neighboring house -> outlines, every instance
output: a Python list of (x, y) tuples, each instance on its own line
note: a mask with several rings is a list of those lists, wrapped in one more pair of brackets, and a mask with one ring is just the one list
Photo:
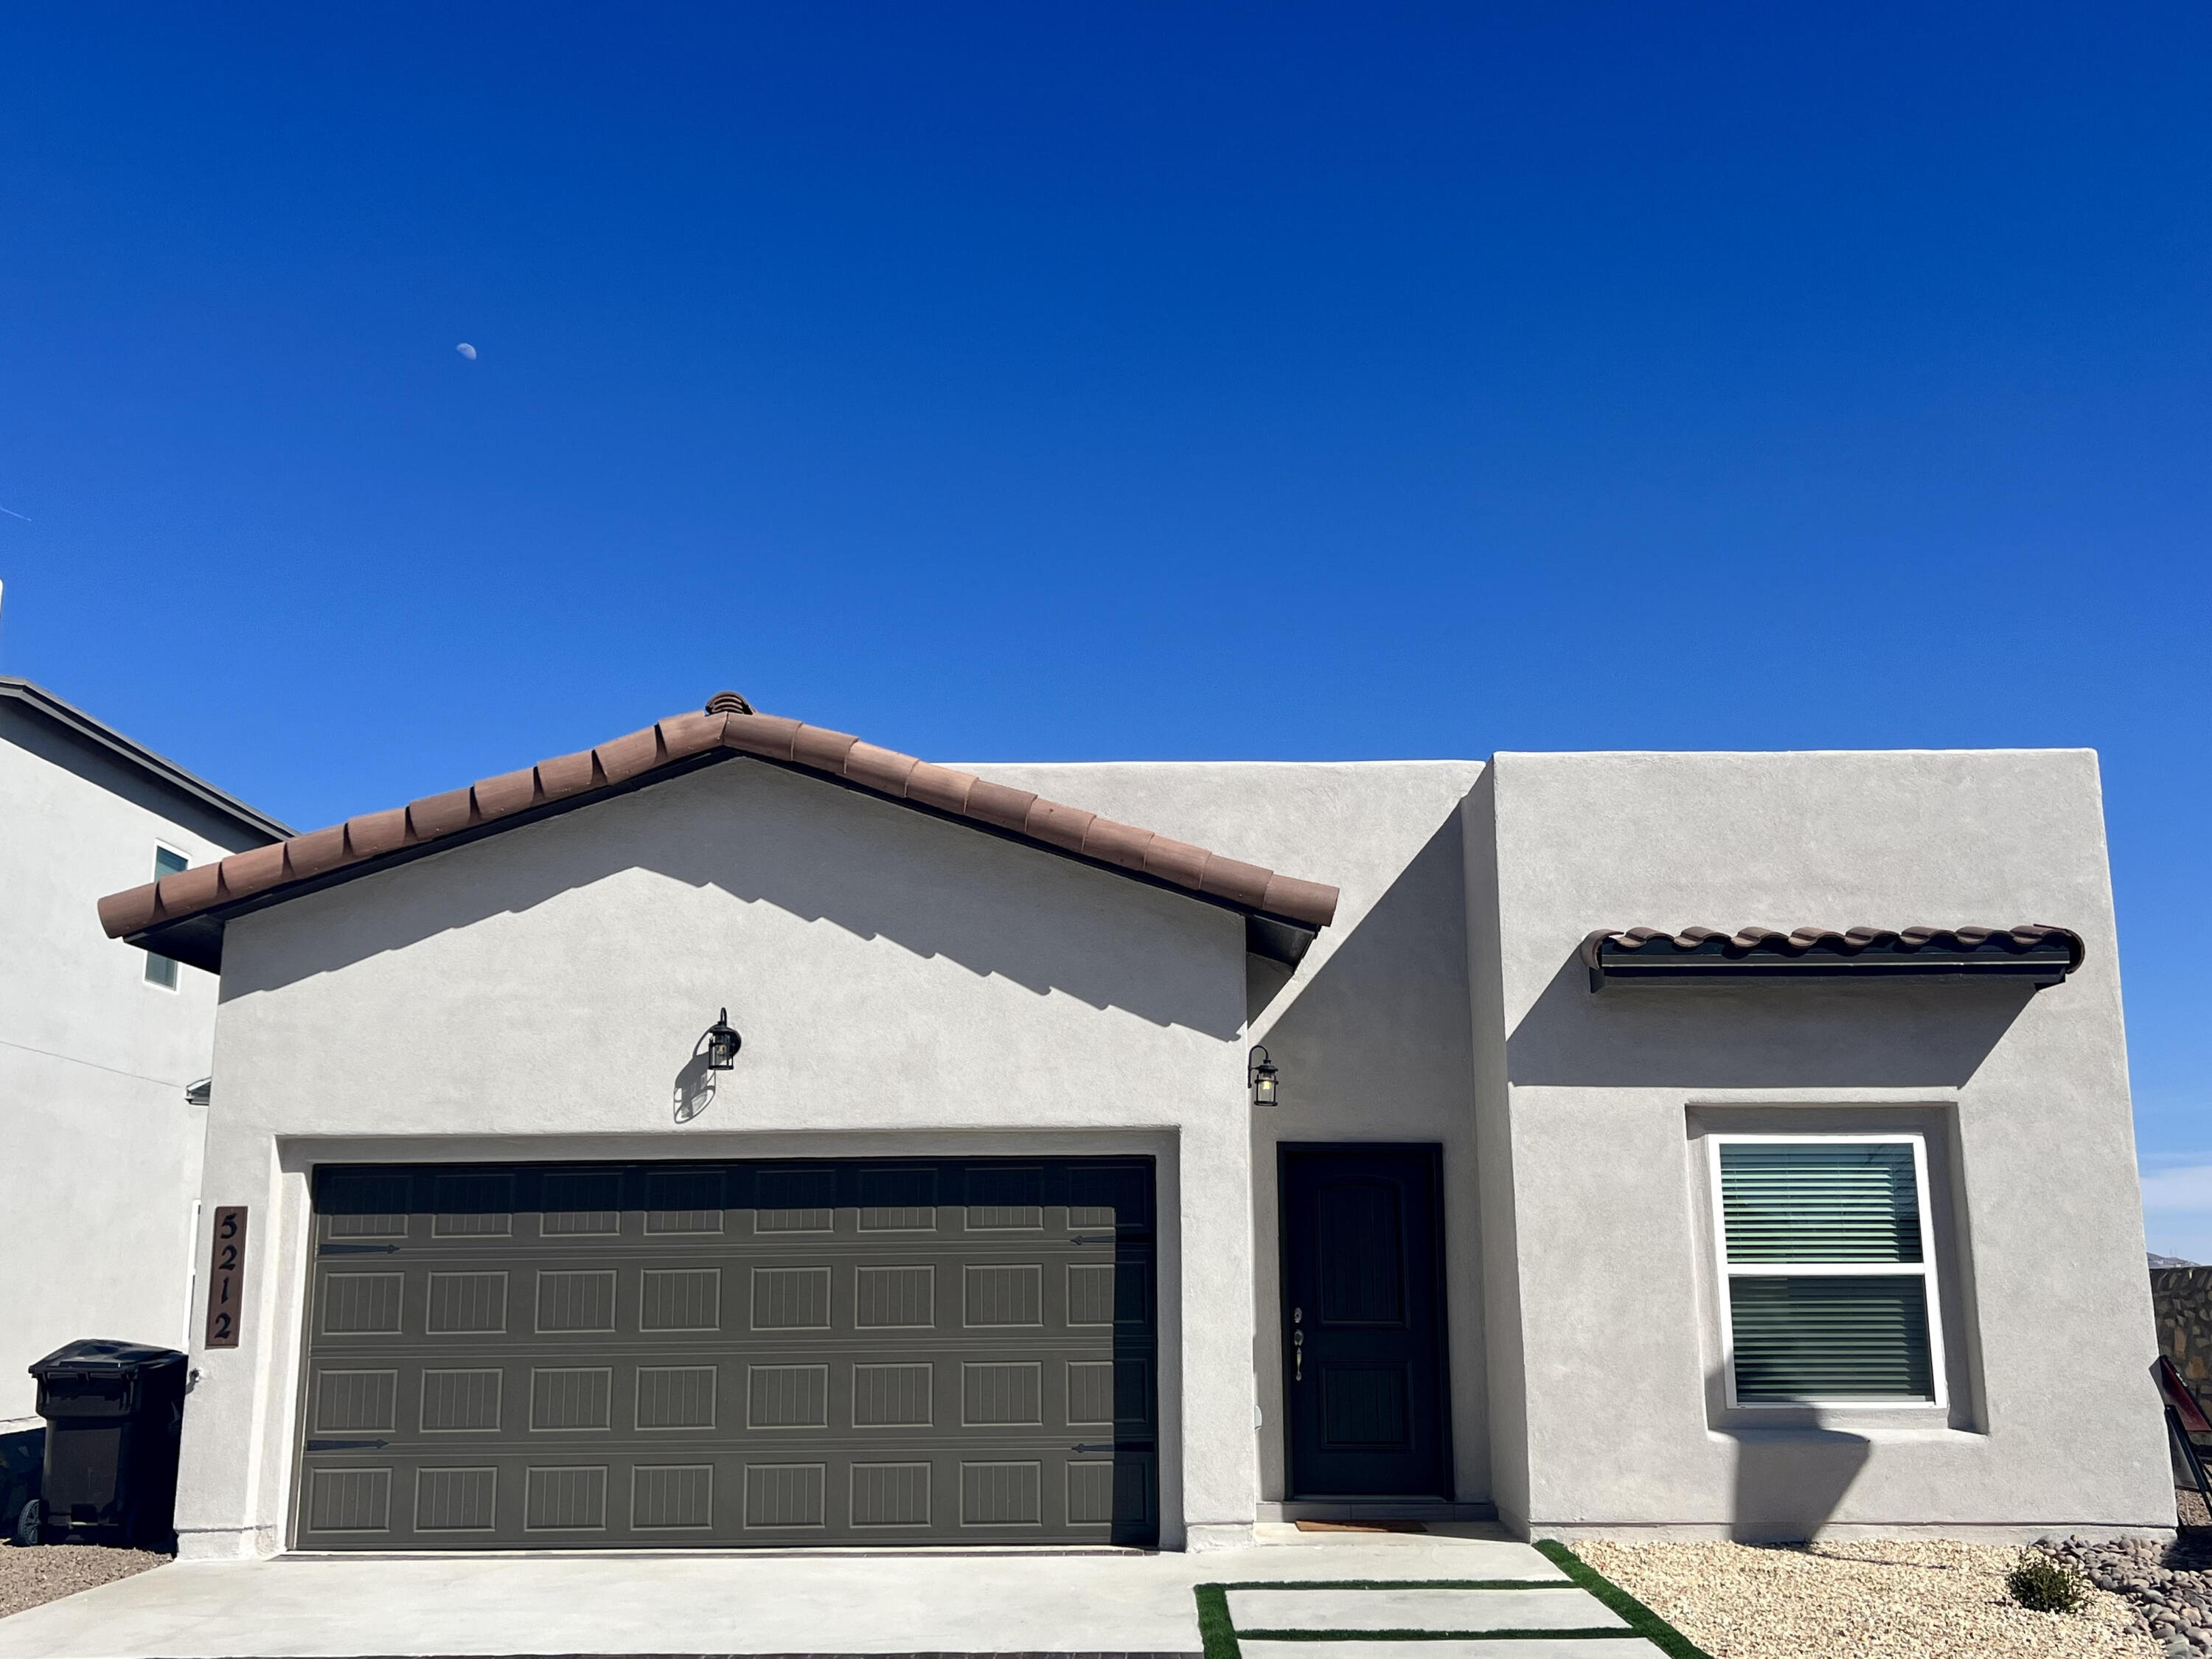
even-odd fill
[(2087, 752), (1499, 755), (1489, 763), (993, 765), (984, 780), (751, 709), (726, 692), (705, 713), (107, 897), (110, 933), (223, 973), (204, 1203), (244, 1208), (242, 1275), (202, 1273), (201, 1381), (187, 1416), (179, 1522), (185, 1553), (532, 1547), (1237, 1542), (1267, 1518), (1498, 1515), (1517, 1530), (1799, 1537), (1825, 1527), (1987, 1535), (2171, 1528), (2174, 1503), (2156, 1395), (2096, 763)]
[(7, 947), (0, 971), (0, 1211), (7, 1220), (8, 1290), (0, 1301), (0, 1424), (30, 1417), (36, 1391), (25, 1366), (74, 1338), (109, 1336), (179, 1347), (185, 1340), (193, 1206), (198, 1196), (206, 1101), (186, 1091), (208, 1076), (217, 1006), (215, 977), (170, 958), (118, 949), (103, 937), (88, 906), (117, 884), (199, 866), (282, 839), (289, 830), (25, 680), (0, 677), (0, 931)]

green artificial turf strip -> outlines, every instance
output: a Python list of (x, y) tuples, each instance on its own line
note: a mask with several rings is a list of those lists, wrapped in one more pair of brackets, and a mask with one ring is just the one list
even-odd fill
[(1227, 1606), (1227, 1587), (1218, 1583), (1194, 1586), (1199, 1626), (1206, 1659), (1242, 1659), (1238, 1639)]
[(1632, 1595), (1596, 1571), (1564, 1544), (1555, 1540), (1537, 1540), (1533, 1546), (1578, 1584), (1630, 1624), (1633, 1633), (1643, 1635), (1674, 1659), (1711, 1659), (1710, 1656)]
[(1355, 1589), (1359, 1590), (1411, 1589), (1569, 1589), (1578, 1588), (1571, 1579), (1435, 1580), (1257, 1581), (1227, 1583), (1218, 1587), (1225, 1591), (1285, 1589), (1293, 1590)]
[(1269, 1631), (1252, 1630), (1237, 1632), (1240, 1640), (1294, 1642), (1390, 1641), (1396, 1642), (1534, 1640), (1557, 1640), (1603, 1638), (1632, 1639), (1648, 1632), (1617, 1627), (1601, 1627), (1581, 1629), (1548, 1627), (1532, 1629), (1500, 1628), (1470, 1631), (1389, 1630), (1313, 1631), (1310, 1630)]

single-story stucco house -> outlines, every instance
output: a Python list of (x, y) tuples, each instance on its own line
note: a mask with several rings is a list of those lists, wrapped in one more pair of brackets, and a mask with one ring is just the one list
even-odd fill
[(222, 974), (179, 1528), (188, 1557), (301, 1551), (1012, 1544), (1232, 1545), (1277, 1518), (1497, 1517), (1519, 1531), (1802, 1538), (1815, 1531), (2166, 1531), (2175, 1522), (2136, 1193), (2114, 931), (2095, 757), (2086, 751), (1500, 754), (1487, 762), (935, 766), (722, 696), (597, 748), (185, 871), (102, 901), (110, 935)]

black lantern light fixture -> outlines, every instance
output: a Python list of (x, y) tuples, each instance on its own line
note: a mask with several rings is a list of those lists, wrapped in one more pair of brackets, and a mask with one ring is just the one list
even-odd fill
[(1249, 1051), (1248, 1079), (1253, 1104), (1256, 1107), (1273, 1107), (1279, 1104), (1279, 1069), (1272, 1061), (1265, 1045), (1256, 1045)]
[(723, 1007), (715, 1024), (709, 1027), (702, 1038), (708, 1070), (725, 1073), (732, 1069), (743, 1040), (739, 1033), (728, 1024), (726, 1007)]

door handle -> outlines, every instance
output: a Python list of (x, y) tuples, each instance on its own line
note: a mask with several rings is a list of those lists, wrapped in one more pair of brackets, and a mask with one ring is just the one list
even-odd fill
[(1303, 1382), (1303, 1352), (1305, 1339), (1303, 1328), (1295, 1330), (1293, 1334), (1294, 1382)]

